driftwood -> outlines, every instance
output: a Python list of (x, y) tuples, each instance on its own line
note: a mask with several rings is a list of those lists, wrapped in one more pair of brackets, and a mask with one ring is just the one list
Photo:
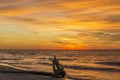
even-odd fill
[(57, 77), (63, 77), (63, 79), (66, 75), (66, 73), (63, 66), (59, 63), (59, 61), (56, 57), (55, 55), (54, 58), (52, 62), (53, 62), (53, 68), (54, 76)]

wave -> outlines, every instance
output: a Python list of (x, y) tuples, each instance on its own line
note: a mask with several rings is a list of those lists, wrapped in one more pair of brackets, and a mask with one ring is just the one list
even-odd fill
[(14, 70), (15, 71), (20, 70), (24, 70), (26, 69), (17, 67), (7, 64), (0, 64), (0, 71), (4, 70), (3, 71), (7, 70), (5, 71), (10, 70)]
[[(0, 73), (8, 73), (12, 74), (10, 73), (15, 74), (26, 74), (39, 75), (47, 76), (51, 76), (54, 74), (51, 72), (44, 72), (32, 71), (24, 70), (18, 67), (15, 67), (11, 65), (5, 64), (0, 64)], [(89, 77), (85, 76), (87, 77), (82, 76), (78, 77), (67, 76), (66, 79), (77, 80), (94, 80), (92, 79), (88, 76)], [(55, 80), (56, 80), (56, 79), (55, 78)], [(57, 80), (58, 80), (58, 79), (57, 78)], [(61, 80), (61, 79), (60, 78), (60, 80)]]
[(94, 80), (92, 79), (87, 78), (89, 79), (86, 78), (78, 78), (72, 77), (68, 77), (69, 79), (76, 80)]
[(7, 64), (0, 64), (0, 73), (10, 73), (23, 74), (23, 73), (26, 74), (33, 74), (38, 75), (51, 76), (54, 74), (50, 72), (44, 72), (40, 71), (42, 72), (34, 71), (26, 70), (21, 68), (12, 66)]
[[(95, 66), (97, 67), (91, 66), (84, 65), (86, 66), (82, 65), (78, 66), (66, 65), (62, 65), (66, 68), (80, 70), (91, 70), (104, 71), (109, 71), (120, 72), (120, 69), (116, 68), (111, 68), (113, 67), (109, 68), (111, 67), (106, 67), (98, 66), (100, 67)], [(47, 66), (52, 66), (52, 64), (48, 63), (40, 63)]]
[[(72, 61), (77, 59), (65, 58), (59, 58), (60, 61)], [(52, 61), (53, 59), (52, 58), (48, 59)]]
[(86, 66), (67, 66), (65, 65), (64, 67), (72, 69), (81, 70), (91, 70), (104, 71), (111, 71), (120, 72), (120, 69), (114, 68), (110, 68), (102, 67), (98, 67)]
[(95, 64), (102, 64), (107, 65), (120, 66), (120, 62), (98, 62)]

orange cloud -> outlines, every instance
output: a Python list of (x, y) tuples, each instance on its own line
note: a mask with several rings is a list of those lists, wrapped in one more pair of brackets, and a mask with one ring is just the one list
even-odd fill
[(48, 0), (13, 0), (9, 1), (7, 0), (3, 0), (1, 1), (0, 2), (0, 26), (1, 24), (0, 31), (1, 40), (0, 45), (1, 43), (0, 48), (14, 48), (21, 49), (25, 48), (30, 49), (32, 48), (37, 49), (94, 49), (98, 48), (103, 49), (110, 48), (110, 49), (114, 48), (119, 49), (118, 43), (119, 45), (120, 43), (119, 33), (120, 27), (120, 14), (119, 10), (120, 6), (119, 5), (120, 1), (118, 0), (102, 0), (104, 1), (96, 0), (56, 0), (52, 1)]

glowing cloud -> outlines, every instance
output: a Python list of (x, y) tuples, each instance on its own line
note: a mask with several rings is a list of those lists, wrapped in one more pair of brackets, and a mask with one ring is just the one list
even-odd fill
[(1, 0), (0, 3), (0, 49), (66, 49), (114, 49), (120, 49), (119, 45), (120, 43), (120, 32), (119, 34), (120, 28), (120, 11), (119, 13), (120, 5), (119, 7), (120, 1), (118, 0), (103, 0), (102, 2), (99, 0), (52, 0), (54, 1), (46, 0), (9, 0)]

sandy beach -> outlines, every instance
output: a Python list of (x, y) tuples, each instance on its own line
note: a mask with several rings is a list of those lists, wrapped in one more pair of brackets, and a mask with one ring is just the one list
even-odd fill
[(49, 76), (53, 73), (45, 72), (40, 72), (34, 71), (22, 70), (22, 68), (19, 68), (5, 64), (0, 64), (0, 80), (65, 80), (67, 79), (58, 78), (54, 78), (51, 76)]
[(0, 80), (49, 80), (50, 78), (50, 76), (38, 75), (31, 74), (27, 73), (19, 73), (21, 71), (22, 72), (22, 70), (21, 69), (17, 69), (14, 67), (7, 65), (1, 64), (0, 67)]
[(7, 73), (1, 73), (0, 71), (0, 80), (50, 80), (50, 77), (41, 75), (37, 75), (25, 74), (21, 74)]

